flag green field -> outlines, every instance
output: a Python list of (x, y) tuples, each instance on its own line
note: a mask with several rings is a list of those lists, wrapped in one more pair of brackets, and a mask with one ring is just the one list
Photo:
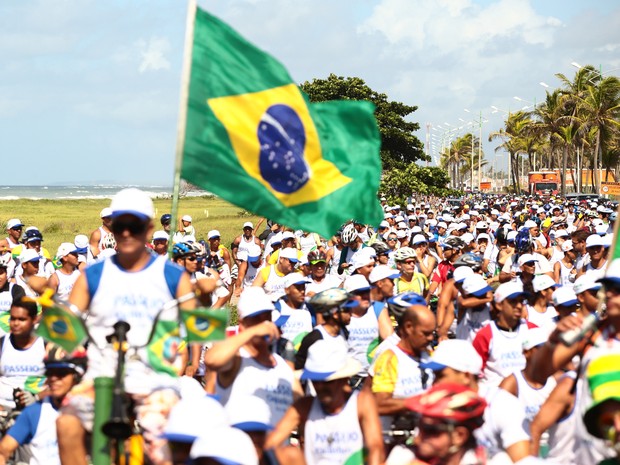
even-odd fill
[(194, 23), (182, 156), (181, 177), (239, 206), (293, 228), (314, 232), (329, 237), (347, 220), (353, 218), (361, 222), (376, 225), (384, 218), (377, 197), (381, 170), (379, 133), (372, 103), (363, 101), (334, 101), (312, 104), (294, 82), (282, 64), (244, 39), (227, 25), (197, 8)]

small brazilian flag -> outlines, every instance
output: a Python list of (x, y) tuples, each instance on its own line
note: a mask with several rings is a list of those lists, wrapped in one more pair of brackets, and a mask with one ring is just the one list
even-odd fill
[(188, 98), (180, 119), (182, 154), (181, 177), (237, 205), (290, 227), (318, 233), (329, 238), (347, 219), (354, 218), (364, 223), (377, 224), (384, 218), (377, 197), (381, 170), (379, 133), (372, 103), (363, 101), (335, 101), (311, 104), (280, 62), (245, 40), (227, 25), (200, 9), (196, 9), (193, 26), (187, 33), (193, 39), (190, 63), (185, 63)]
[(169, 374), (174, 377), (178, 376), (178, 370), (175, 365), (176, 361), (184, 343), (180, 336), (179, 325), (177, 321), (161, 320), (157, 319), (150, 341), (146, 349), (148, 361), (150, 365), (156, 372)]
[(70, 353), (80, 346), (84, 344), (88, 337), (88, 333), (82, 319), (69, 310), (59, 306), (47, 307), (43, 309), (41, 322), (36, 330), (37, 334), (47, 341), (51, 342), (63, 348), (65, 351)]
[(181, 317), (187, 332), (187, 339), (188, 343), (215, 341), (223, 340), (226, 336), (225, 332), (228, 322), (228, 310), (201, 308), (189, 311), (181, 310)]

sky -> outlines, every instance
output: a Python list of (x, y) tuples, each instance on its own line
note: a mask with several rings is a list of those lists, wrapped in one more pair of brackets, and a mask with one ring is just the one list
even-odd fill
[[(250, 0), (198, 1), (198, 5), (232, 25), (243, 36), (281, 61), (297, 83), (334, 75), (362, 78), (373, 89), (387, 94), (390, 99), (419, 107), (408, 119), (420, 123), (419, 139), (425, 144), (428, 124), (435, 138), (435, 159), (446, 131), (481, 118), (483, 146), (488, 162), (505, 169), (507, 156), (496, 155), (494, 149), (500, 142), (487, 143), (488, 133), (500, 129), (506, 113), (545, 99), (545, 90), (540, 81), (554, 88), (560, 85), (556, 72), (572, 77), (577, 69), (570, 63), (589, 64), (618, 76), (620, 65), (620, 3), (616, 0)], [(0, 2), (0, 159), (5, 169), (1, 185), (104, 184), (172, 185), (187, 2), (180, 0), (9, 0)]]

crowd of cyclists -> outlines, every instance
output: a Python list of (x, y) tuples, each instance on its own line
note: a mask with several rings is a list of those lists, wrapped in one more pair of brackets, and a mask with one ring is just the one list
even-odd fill
[[(620, 263), (613, 238), (617, 206), (609, 200), (477, 194), (456, 200), (412, 195), (402, 207), (381, 198), (385, 218), (378, 226), (349, 221), (330, 239), (305, 231), (294, 231), (272, 221), (245, 222), (231, 244), (223, 244), (215, 221), (210, 231), (197, 231), (190, 216), (154, 218), (153, 202), (145, 193), (133, 188), (120, 191), (100, 214), (102, 226), (90, 234), (66, 239), (53, 256), (42, 247), (43, 234), (15, 217), (7, 221), (7, 238), (0, 240), (0, 405), (3, 417), (0, 462), (88, 464), (94, 420), (95, 378), (114, 375), (117, 357), (106, 339), (116, 321), (129, 322), (128, 342), (133, 348), (147, 345), (156, 316), (171, 300), (187, 311), (199, 307), (228, 308), (234, 321), (224, 340), (205, 344), (182, 344), (170, 356), (177, 374), (159, 371), (152, 358), (141, 350), (129, 357), (124, 371), (124, 388), (131, 401), (130, 413), (142, 435), (145, 464), (379, 464), (402, 465), (563, 464), (588, 465), (620, 463)], [(85, 348), (69, 354), (34, 334), (41, 315), (35, 300), (48, 289), (83, 317), (91, 338)]]

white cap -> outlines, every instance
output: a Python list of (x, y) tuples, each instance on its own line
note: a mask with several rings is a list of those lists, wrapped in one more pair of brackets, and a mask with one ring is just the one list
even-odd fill
[(12, 218), (14, 219), (10, 219), (7, 223), (7, 230), (15, 228), (15, 227), (24, 226), (24, 224), (18, 219), (16, 218)]
[(37, 261), (41, 259), (41, 257), (35, 249), (24, 249), (20, 255), (19, 258), (20, 263), (26, 263), (32, 261)]
[(456, 268), (453, 272), (453, 278), (456, 284), (457, 283), (462, 283), (466, 278), (475, 274), (473, 270), (473, 269), (468, 266), (461, 266)]
[(490, 291), (492, 291), (492, 289), (487, 283), (485, 279), (480, 275), (474, 274), (473, 276), (469, 276), (465, 278), (462, 285), (463, 289), (463, 293), (466, 295), (473, 295), (476, 297), (483, 297)]
[(467, 232), (467, 233), (462, 234), (461, 238), (467, 245), (471, 244), (472, 241), (474, 241), (474, 237), (472, 233)]
[(386, 265), (379, 265), (374, 267), (369, 276), (369, 283), (373, 284), (385, 278), (394, 279), (400, 276), (399, 272), (397, 270), (393, 269)]
[(478, 241), (482, 239), (487, 239), (485, 240), (490, 241), (490, 236), (486, 233), (482, 233), (477, 236), (476, 241)]
[(312, 344), (308, 350), (308, 355), (302, 372), (300, 378), (301, 380), (326, 381), (337, 379), (347, 378), (357, 374), (362, 368), (361, 363), (348, 354), (347, 345), (339, 339), (321, 339)]
[(514, 282), (510, 282), (504, 283), (497, 287), (494, 294), (494, 301), (499, 304), (508, 298), (515, 298), (521, 295), (525, 294), (522, 283), (518, 282)]
[(226, 412), (228, 416), (230, 426), (231, 426), (246, 432), (259, 431), (268, 431), (273, 429), (271, 410), (269, 406), (265, 400), (255, 395), (245, 395), (236, 397), (234, 402), (228, 402), (225, 407)]
[(475, 375), (480, 375), (482, 371), (483, 361), (478, 353), (468, 341), (456, 339), (448, 339), (441, 342), (435, 349), (428, 362), (423, 362), (420, 364), (423, 369), (430, 369), (434, 371), (440, 371), (447, 367), (459, 372), (468, 373)]
[(100, 218), (108, 217), (112, 216), (112, 209), (108, 207), (106, 207), (102, 209), (100, 213)]
[(358, 274), (347, 277), (344, 282), (343, 287), (348, 292), (353, 292), (357, 291), (370, 290), (370, 285), (366, 278), (363, 275)]
[(413, 226), (415, 227), (411, 228), (411, 233), (414, 234), (418, 234), (422, 232), (422, 228), (419, 226)]
[(57, 251), (56, 257), (58, 258), (62, 258), (73, 252), (77, 252), (77, 247), (72, 243), (61, 243)]
[(567, 230), (565, 229), (554, 230), (555, 234), (555, 238), (566, 237), (570, 236), (569, 235)]
[(578, 302), (576, 295), (574, 291), (571, 287), (565, 286), (559, 288), (555, 290), (552, 296), (553, 303), (556, 307), (559, 306), (571, 306), (577, 304)]
[(297, 251), (297, 249), (290, 247), (288, 248), (280, 249), (279, 252), (279, 258), (285, 258), (290, 260), (290, 261), (295, 263), (299, 261)]
[(526, 228), (536, 228), (539, 226), (532, 220), (527, 220), (524, 224), (523, 226)]
[(253, 223), (248, 221), (243, 224), (243, 228), (249, 228), (254, 229)]
[(79, 249), (83, 249), (88, 247), (89, 245), (89, 239), (86, 235), (80, 234), (81, 235), (76, 235), (74, 239), (74, 245)]
[(295, 235), (290, 231), (285, 231), (283, 232), (282, 233), (282, 240), (291, 239), (295, 239)]
[(514, 241), (516, 238), (518, 234), (517, 231), (512, 230), (508, 232), (506, 236), (507, 241)]
[(581, 276), (575, 280), (574, 284), (573, 289), (576, 295), (580, 294), (588, 290), (597, 290), (601, 288), (602, 284), (596, 280), (596, 277), (590, 274), (586, 273)]
[(558, 285), (551, 276), (544, 274), (536, 275), (532, 282), (534, 292), (539, 292), (546, 289), (557, 287)]
[(287, 288), (296, 284), (307, 284), (309, 281), (304, 275), (300, 273), (294, 272), (295, 273), (290, 273), (284, 277), (283, 281), (284, 285), (284, 288)]
[(545, 343), (548, 339), (549, 333), (542, 328), (538, 327), (530, 328), (525, 332), (523, 337), (522, 344), (522, 350), (529, 350), (533, 348), (541, 345)]
[(191, 224), (192, 220), (192, 217), (189, 215), (183, 215), (181, 219), (183, 221), (190, 222)]
[(422, 234), (417, 234), (413, 237), (412, 244), (413, 245), (424, 243), (428, 243), (428, 241), (427, 237)]
[(595, 233), (601, 236), (606, 235), (609, 228), (607, 225), (603, 224), (595, 226)]
[(205, 426), (205, 418), (208, 418), (208, 428), (227, 428), (229, 423), (228, 417), (223, 407), (215, 398), (205, 395), (198, 397), (190, 397), (181, 399), (170, 411), (162, 437), (170, 441), (192, 443), (197, 438), (201, 431)]
[(380, 228), (389, 228), (389, 223), (386, 221), (381, 221), (379, 225)]
[(564, 253), (565, 252), (573, 250), (574, 247), (573, 246), (572, 240), (568, 239), (570, 240), (566, 240), (563, 244), (562, 242), (561, 249)]
[(272, 302), (261, 287), (255, 287), (254, 286), (245, 288), (241, 294), (238, 302), (237, 309), (239, 315), (239, 319), (243, 319), (264, 312), (270, 312), (274, 310), (274, 306)]
[(154, 215), (154, 208), (152, 200), (146, 193), (136, 188), (129, 188), (121, 190), (112, 199), (110, 206), (113, 218), (126, 214), (135, 216), (144, 221), (152, 219)]
[(518, 260), (518, 265), (521, 266), (525, 263), (533, 261), (538, 263), (538, 259), (532, 254), (524, 254), (520, 256)]
[(447, 229), (447, 224), (444, 222), (442, 221), (437, 224), (437, 228), (443, 228)]
[(220, 463), (242, 465), (258, 465), (258, 459), (255, 447), (249, 435), (239, 429), (231, 427), (227, 427), (216, 428), (204, 427), (201, 432), (202, 435), (195, 440), (190, 451), (190, 459), (207, 458), (211, 458), (215, 459)]
[(476, 223), (476, 229), (488, 229), (488, 224), (484, 221), (480, 221)]
[(398, 239), (402, 239), (406, 237), (407, 237), (407, 233), (404, 230), (400, 229), (397, 232), (396, 230), (396, 235)]
[(167, 240), (169, 239), (169, 235), (163, 230), (157, 230), (159, 231), (155, 231), (153, 235), (153, 240)]
[(216, 237), (221, 237), (220, 233), (219, 231), (214, 229), (215, 230), (210, 230), (207, 235), (208, 240), (209, 240)]
[(589, 236), (588, 236), (586, 240), (586, 248), (600, 246), (604, 246), (604, 242), (602, 238), (597, 234), (593, 234)]

